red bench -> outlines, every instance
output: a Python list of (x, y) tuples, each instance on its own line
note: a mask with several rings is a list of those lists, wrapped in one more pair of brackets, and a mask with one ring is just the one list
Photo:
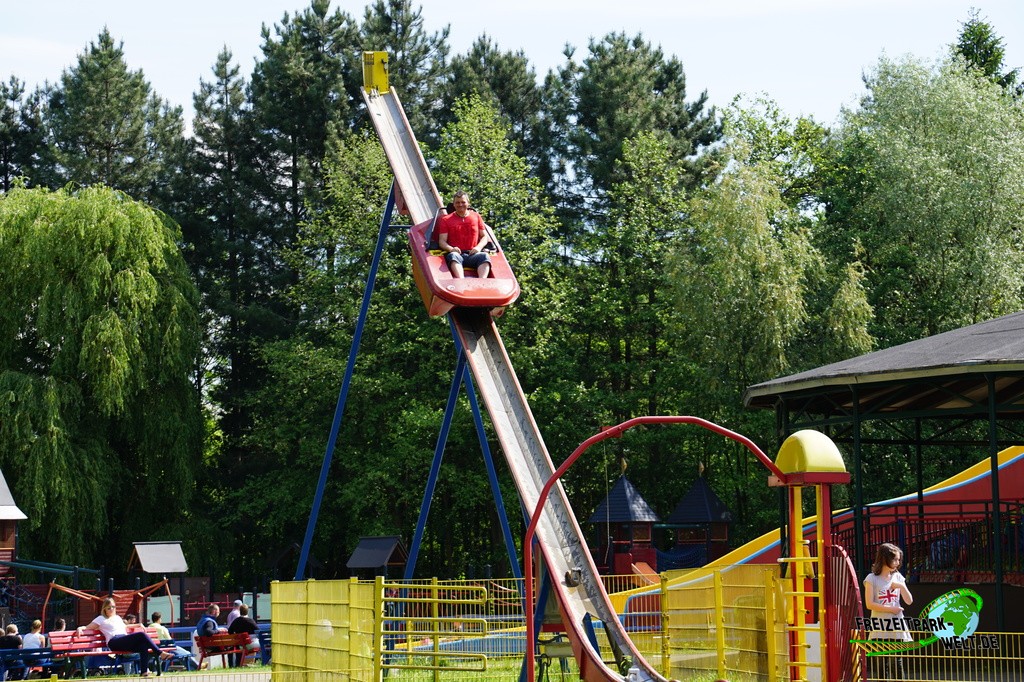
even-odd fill
[(196, 637), (196, 644), (200, 651), (199, 668), (203, 668), (203, 661), (212, 656), (222, 656), (224, 668), (230, 667), (229, 655), (238, 654), (242, 666), (247, 665), (251, 653), (255, 655), (256, 651), (250, 652), (247, 647), (251, 644), (252, 639), (249, 633), (230, 634), (226, 633), (219, 633), (214, 635)]
[[(47, 633), (55, 662), (63, 661), (70, 667), (78, 667), (84, 679), (90, 667), (124, 666), (124, 656), (134, 655), (134, 652), (112, 650), (107, 647), (104, 635), (97, 629), (84, 629), (80, 635), (77, 630), (61, 631)], [(128, 627), (128, 632), (145, 631), (154, 642), (159, 642), (159, 636), (155, 628), (146, 628), (137, 625)], [(90, 665), (90, 659), (104, 657), (110, 660), (103, 665)], [(172, 651), (172, 649), (164, 649), (164, 651)]]
[(86, 677), (90, 657), (106, 656), (112, 659), (110, 665), (116, 664), (116, 656), (107, 648), (104, 636), (98, 630), (91, 629), (83, 631), (80, 635), (76, 630), (63, 631), (47, 633), (51, 646), (55, 663), (64, 662), (68, 668), (79, 667), (83, 678)]

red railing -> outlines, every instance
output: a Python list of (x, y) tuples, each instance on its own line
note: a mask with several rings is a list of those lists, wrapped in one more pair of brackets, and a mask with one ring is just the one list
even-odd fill
[(233, 599), (223, 599), (221, 600), (200, 600), (185, 603), (183, 607), (184, 623), (192, 623), (197, 621), (203, 612), (212, 604), (216, 604), (220, 607), (222, 612), (221, 617), (226, 617), (227, 613), (234, 608)]
[(827, 649), (830, 661), (830, 680), (836, 682), (853, 682), (864, 679), (866, 668), (863, 651), (851, 644), (851, 639), (863, 639), (863, 633), (859, 631), (857, 619), (863, 616), (863, 604), (858, 578), (844, 547), (833, 545), (828, 548), (829, 580), (825, 587), (826, 600), (830, 605), (831, 622), (825, 630), (829, 639)]
[[(868, 564), (873, 559), (875, 548), (883, 542), (893, 542), (904, 550), (903, 572), (911, 578), (925, 582), (993, 582), (995, 573), (993, 506), (991, 500), (965, 500), (954, 502), (921, 502), (910, 500), (883, 506), (867, 506), (864, 515), (864, 545)], [(999, 506), (1002, 530), (1000, 541), (1004, 582), (1024, 585), (1024, 500), (1002, 500)], [(852, 516), (844, 515), (834, 525), (834, 536), (837, 543), (845, 547), (854, 547), (855, 537)]]

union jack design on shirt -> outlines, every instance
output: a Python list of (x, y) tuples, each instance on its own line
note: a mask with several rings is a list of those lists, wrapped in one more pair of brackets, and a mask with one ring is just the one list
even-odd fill
[(877, 599), (878, 603), (883, 604), (889, 604), (898, 605), (900, 596), (899, 590), (895, 588), (891, 588), (880, 592)]

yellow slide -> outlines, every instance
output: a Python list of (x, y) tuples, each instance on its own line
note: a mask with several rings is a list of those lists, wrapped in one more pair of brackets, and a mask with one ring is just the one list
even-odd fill
[[(736, 565), (752, 563), (774, 563), (779, 541), (779, 529), (774, 529), (700, 568), (669, 573), (674, 575), (667, 583), (669, 589), (707, 577), (716, 570), (723, 570)], [(925, 496), (951, 491), (957, 488), (982, 481), (989, 477), (991, 470), (990, 458), (986, 458), (953, 476), (924, 490)], [(1024, 462), (1024, 447), (1012, 446), (1000, 452), (998, 458), (1002, 484), (1009, 466)], [(643, 587), (610, 595), (614, 607), (620, 615), (625, 611), (627, 602), (633, 596), (651, 593), (652, 587)], [(917, 497), (915, 492), (873, 504), (885, 505)], [(814, 529), (814, 516), (802, 520), (803, 531), (805, 535)], [(834, 517), (847, 513), (849, 509), (834, 512)], [(772, 559), (765, 558), (759, 561), (759, 557), (768, 553)]]

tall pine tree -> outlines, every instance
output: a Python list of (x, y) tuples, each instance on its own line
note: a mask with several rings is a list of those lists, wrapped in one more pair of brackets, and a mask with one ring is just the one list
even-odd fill
[(16, 179), (20, 178), (27, 186), (44, 185), (48, 183), (52, 167), (46, 144), (43, 120), (43, 94), (38, 90), (26, 96), (24, 83), (12, 76), (7, 83), (0, 82), (0, 192), (6, 192), (11, 189)]
[(166, 207), (169, 199), (165, 191), (176, 171), (183, 142), (182, 112), (180, 107), (172, 107), (153, 93), (142, 72), (130, 70), (125, 62), (122, 43), (115, 44), (108, 30), (104, 29), (99, 36), (78, 59), (76, 65), (63, 73), (59, 85), (52, 90), (49, 100), (50, 139), (56, 159), (58, 176), (64, 181), (84, 186), (102, 184), (119, 189), (134, 197)]
[(474, 94), (486, 101), (492, 102), (507, 122), (511, 138), (516, 144), (516, 153), (526, 158), (535, 169), (542, 166), (540, 157), (544, 152), (537, 141), (542, 106), (541, 95), (535, 73), (524, 52), (500, 51), (487, 35), (483, 35), (474, 42), (467, 54), (454, 56), (449, 67), (441, 116), (442, 123), (447, 124), (455, 119), (454, 106), (459, 99)]
[(654, 47), (640, 35), (629, 37), (622, 33), (612, 33), (600, 41), (591, 39), (588, 56), (581, 62), (575, 62), (572, 49), (567, 51), (568, 61), (549, 82), (553, 100), (549, 105), (553, 118), (552, 163), (563, 178), (561, 202), (566, 215), (578, 223), (592, 224), (608, 211), (608, 191), (621, 178), (619, 171), (625, 141), (646, 132), (653, 133), (664, 140), (674, 162), (684, 170), (687, 188), (693, 188), (702, 181), (709, 167), (706, 150), (721, 137), (721, 128), (713, 109), (706, 109), (707, 93), (703, 92), (695, 100), (687, 101), (686, 80), (682, 64), (676, 57), (666, 58), (660, 47)]
[(967, 22), (963, 22), (957, 43), (953, 47), (954, 52), (964, 58), (970, 66), (978, 69), (989, 79), (1006, 89), (1021, 91), (1017, 84), (1020, 68), (1005, 70), (1005, 40), (996, 33), (993, 26), (981, 17), (977, 9), (973, 9)]
[[(262, 344), (286, 334), (286, 307), (269, 283), (282, 278), (283, 265), (273, 240), (273, 221), (262, 213), (256, 197), (264, 170), (255, 137), (254, 117), (246, 98), (246, 84), (226, 47), (217, 57), (211, 82), (202, 81), (194, 99), (195, 117), (186, 179), (189, 185), (182, 223), (192, 266), (203, 292), (203, 307), (208, 332), (205, 345), (208, 389), (208, 396), (218, 407), (218, 427), (222, 435), (219, 454), (209, 461), (216, 471), (210, 481), (235, 480), (242, 465), (245, 435), (251, 426), (251, 392), (263, 383), (265, 371), (258, 357)], [(250, 460), (246, 466), (249, 470), (257, 464)]]
[(352, 53), (356, 45), (356, 30), (352, 18), (339, 10), (329, 12), (330, 0), (313, 0), (309, 8), (293, 17), (287, 13), (273, 29), (263, 26), (262, 60), (257, 63), (252, 80), (252, 99), (258, 128), (257, 134), (267, 156), (266, 183), (263, 194), (269, 210), (282, 216), (275, 242), (280, 249), (292, 244), (300, 224), (323, 203), (323, 162), (332, 128), (341, 126), (349, 118), (349, 103), (343, 76), (346, 56)]

